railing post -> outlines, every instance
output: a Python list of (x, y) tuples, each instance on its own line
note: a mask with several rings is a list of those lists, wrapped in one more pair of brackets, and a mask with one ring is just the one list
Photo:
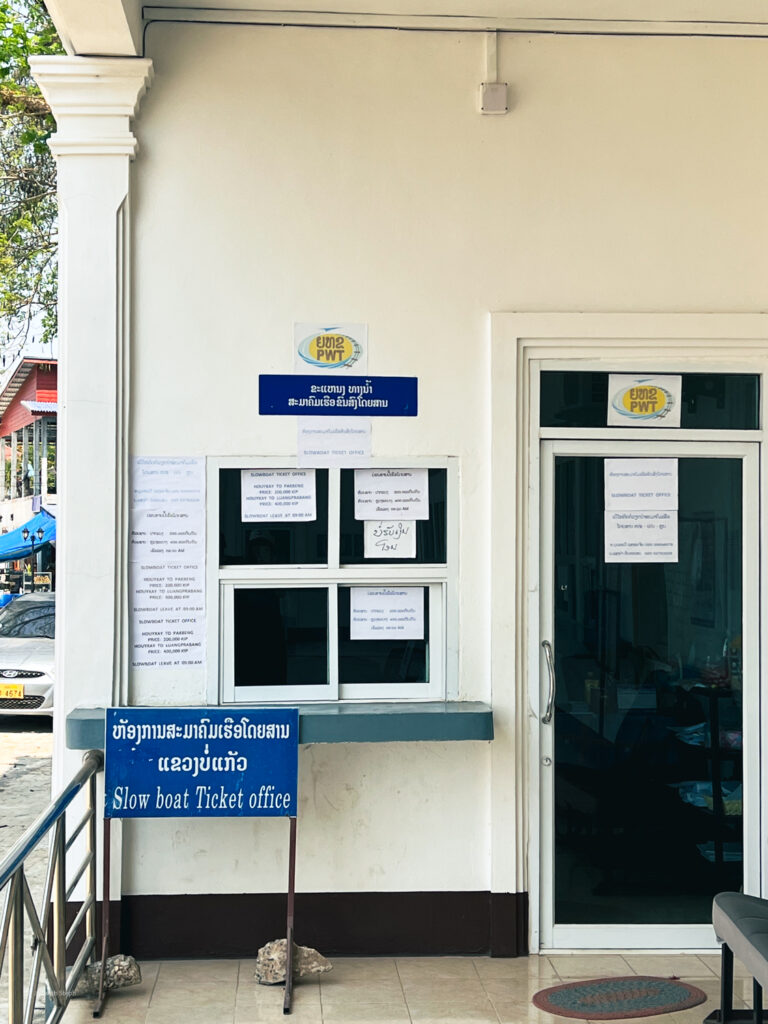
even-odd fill
[[(0, 917), (0, 965), (7, 963), (8, 993), (8, 1024), (20, 1024), (32, 1020), (36, 990), (42, 967), (56, 1007), (47, 1019), (58, 1024), (68, 1004), (67, 982), (75, 986), (88, 961), (94, 961), (96, 914), (96, 789), (95, 776), (103, 767), (103, 753), (92, 749), (84, 757), (84, 765), (55, 800), (42, 813), (0, 862), (0, 892), (7, 895)], [(26, 883), (24, 867), (27, 858), (50, 833), (51, 839), (45, 888), (39, 912)], [(88, 783), (86, 814), (72, 830), (72, 836), (67, 840), (66, 812), (73, 800)], [(28, 997), (25, 1004), (24, 950), (25, 920), (27, 916), (35, 943)], [(83, 876), (87, 887), (86, 899), (68, 930), (66, 916), (68, 900)], [(68, 884), (67, 853), (83, 833), (88, 852)], [(67, 973), (67, 947), (84, 924), (86, 933), (69, 979)]]
[[(96, 778), (93, 774), (89, 781), (87, 792), (87, 808), (89, 816), (89, 823), (87, 833), (87, 855), (89, 859), (88, 881), (86, 897), (92, 895), (92, 903), (86, 915), (86, 934), (96, 936), (97, 918), (96, 908), (97, 888), (97, 839), (96, 806)], [(96, 961), (97, 948), (95, 942), (91, 957), (91, 962)]]
[(53, 918), (53, 963), (56, 980), (55, 1000), (58, 1005), (62, 1005), (66, 984), (66, 876), (65, 819), (63, 815), (56, 823), (53, 838), (54, 877), (52, 898)]
[(24, 912), (23, 889), (23, 864), (15, 873), (11, 882), (10, 907), (9, 958), (9, 1024), (22, 1024), (24, 1012)]

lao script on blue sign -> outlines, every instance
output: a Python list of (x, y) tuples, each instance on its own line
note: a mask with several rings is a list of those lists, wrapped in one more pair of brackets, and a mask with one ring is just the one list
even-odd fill
[(418, 411), (418, 377), (365, 377), (346, 375), (342, 378), (328, 375), (267, 375), (259, 375), (259, 414), (264, 415), (359, 416), (416, 416)]
[(278, 708), (232, 711), (206, 708), (111, 708), (106, 711), (105, 816), (118, 818), (183, 817), (295, 816), (297, 812), (298, 710)]

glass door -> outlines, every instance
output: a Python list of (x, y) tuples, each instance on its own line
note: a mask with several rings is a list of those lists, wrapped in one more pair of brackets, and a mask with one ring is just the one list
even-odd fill
[(758, 525), (757, 445), (740, 443), (551, 441), (543, 443), (541, 660), (542, 946), (552, 948), (624, 948), (705, 947), (713, 945), (711, 898), (721, 890), (759, 891), (758, 715)]

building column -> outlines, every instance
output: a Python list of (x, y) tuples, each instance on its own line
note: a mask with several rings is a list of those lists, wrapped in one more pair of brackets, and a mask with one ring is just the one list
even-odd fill
[(40, 446), (40, 484), (41, 506), (45, 504), (48, 496), (48, 418), (43, 417), (40, 422), (41, 439)]
[(18, 435), (16, 431), (11, 431), (11, 497), (15, 498), (19, 496), (18, 479)]
[(57, 163), (60, 219), (59, 240), (59, 389), (57, 555), (57, 617), (53, 787), (56, 792), (78, 768), (82, 754), (65, 750), (65, 718), (78, 705), (108, 706), (117, 702), (125, 662), (127, 581), (126, 576), (127, 393), (128, 365), (129, 166), (138, 146), (130, 125), (152, 76), (151, 60), (137, 58), (38, 57), (30, 61), (33, 74), (56, 118), (57, 130), (50, 144)]
[(8, 497), (8, 493), (6, 485), (5, 473), (6, 467), (6, 457), (7, 437), (0, 437), (0, 501), (4, 501)]
[(40, 419), (35, 419), (32, 425), (32, 460), (33, 470), (32, 495), (37, 496), (41, 494), (40, 485), (40, 440), (41, 436), (40, 423)]

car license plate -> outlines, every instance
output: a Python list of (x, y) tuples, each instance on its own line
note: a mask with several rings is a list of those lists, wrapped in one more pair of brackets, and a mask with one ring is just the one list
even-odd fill
[(24, 686), (20, 683), (6, 683), (0, 682), (0, 698), (22, 700), (24, 697)]

